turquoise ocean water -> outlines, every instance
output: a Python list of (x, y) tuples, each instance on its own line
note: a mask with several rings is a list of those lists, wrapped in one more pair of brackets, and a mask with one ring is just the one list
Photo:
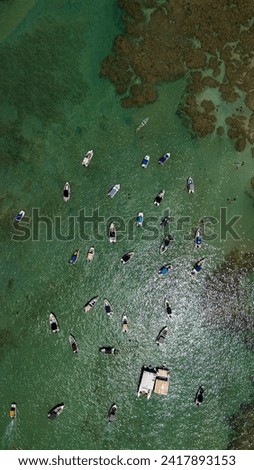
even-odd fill
[[(100, 75), (101, 61), (111, 52), (114, 39), (123, 29), (118, 8), (114, 0), (83, 1), (79, 0), (33, 0), (24, 2), (0, 3), (1, 29), (0, 59), (1, 89), (1, 174), (2, 188), (0, 200), (1, 237), (0, 384), (0, 449), (226, 449), (232, 432), (227, 419), (253, 397), (253, 352), (247, 348), (240, 334), (236, 335), (219, 325), (207, 325), (205, 319), (208, 296), (205, 286), (205, 275), (214, 269), (231, 249), (251, 250), (253, 246), (253, 198), (250, 180), (254, 169), (249, 149), (238, 155), (227, 136), (212, 135), (203, 139), (194, 139), (176, 114), (185, 89), (186, 80), (160, 85), (158, 102), (140, 109), (123, 109), (111, 83)], [(241, 216), (236, 226), (241, 240), (219, 238), (221, 223), (215, 225), (216, 239), (205, 243), (201, 254), (207, 258), (205, 270), (194, 280), (189, 271), (200, 256), (193, 247), (193, 239), (184, 237), (205, 217), (220, 218), (220, 207), (226, 207), (227, 217)], [(142, 364), (158, 366), (164, 363), (170, 368), (170, 389), (167, 397), (155, 395), (149, 400), (138, 398), (136, 393)], [(68, 220), (74, 220), (83, 208), (87, 216), (98, 210), (102, 220), (99, 239), (88, 224), (85, 239), (81, 238), (76, 222), (73, 240), (58, 240), (55, 232), (56, 220), (60, 220), (62, 235), (68, 233)], [(169, 228), (175, 239), (166, 256), (159, 255), (159, 246), (165, 234), (158, 225), (166, 210), (176, 219)], [(34, 234), (25, 241), (13, 241), (13, 218), (20, 209), (26, 210), (28, 228)], [(165, 343), (159, 349), (155, 343), (156, 335), (167, 322), (163, 304), (165, 295), (171, 299), (173, 316)], [(111, 246), (106, 235), (109, 219), (119, 221), (120, 216), (125, 224), (121, 241)], [(139, 211), (143, 211), (145, 218), (154, 217), (155, 235), (147, 237), (144, 229), (136, 226), (135, 219)], [(52, 221), (52, 239), (47, 241), (45, 223), (41, 222), (38, 239), (32, 213), (34, 209)], [(65, 402), (65, 411), (53, 423), (47, 419), (47, 412), (58, 402)], [(171, 261), (175, 268), (166, 279), (158, 279), (157, 271), (165, 261)], [(193, 400), (200, 383), (207, 389), (203, 407), (194, 407)], [(49, 329), (48, 317), (53, 310), (60, 322), (60, 333), (54, 336)], [(120, 350), (119, 356), (109, 357), (99, 354), (99, 346), (113, 345)], [(118, 406), (117, 421), (108, 426), (107, 411), (114, 401)], [(91, 313), (83, 314), (83, 304), (97, 294), (100, 299)], [(81, 353), (74, 357), (68, 342), (70, 332), (77, 338)], [(81, 166), (82, 156), (91, 147), (95, 154), (88, 169)], [(125, 267), (120, 264), (120, 257), (128, 250), (135, 250), (135, 257)], [(17, 419), (10, 425), (8, 412), (12, 400), (18, 403)], [(111, 301), (115, 313), (111, 319), (106, 317), (103, 306), (105, 296)], [(154, 196), (164, 187), (167, 193), (159, 209), (153, 205)], [(71, 200), (66, 204), (62, 198), (63, 185), (67, 181), (71, 183)], [(185, 190), (188, 175), (195, 179), (196, 193), (190, 196)], [(121, 317), (124, 312), (129, 317), (129, 334), (124, 336), (121, 330)], [(116, 183), (121, 183), (121, 189), (114, 199), (107, 199), (107, 192)], [(75, 267), (67, 264), (71, 255), (78, 247), (82, 252)], [(95, 260), (88, 265), (85, 254), (92, 244), (95, 248)], [(163, 166), (158, 165), (158, 158), (169, 150), (173, 157)], [(152, 158), (146, 171), (141, 169), (141, 160), (146, 153)], [(137, 133), (136, 128), (145, 117), (150, 117), (147, 125)], [(190, 217), (181, 231), (176, 221), (182, 217)], [(243, 159), (246, 164), (236, 171), (234, 163)], [(219, 102), (221, 120), (227, 106)], [(236, 198), (236, 202), (228, 205), (227, 198)]]

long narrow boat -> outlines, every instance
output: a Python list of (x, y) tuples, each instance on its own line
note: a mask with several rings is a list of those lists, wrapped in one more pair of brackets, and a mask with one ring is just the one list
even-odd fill
[(52, 332), (56, 333), (59, 332), (59, 323), (54, 313), (52, 311), (49, 316), (49, 321)]
[(195, 398), (195, 403), (198, 407), (203, 401), (204, 395), (204, 387), (202, 386), (201, 385), (197, 391)]
[(149, 119), (149, 117), (148, 117), (144, 119), (137, 128), (136, 131), (136, 132), (138, 131), (146, 125)]
[(195, 191), (194, 182), (192, 178), (190, 176), (187, 180), (187, 188), (189, 193), (194, 193)]
[(139, 212), (137, 218), (137, 225), (142, 227), (143, 226), (143, 222), (144, 216), (143, 212)]
[(70, 197), (70, 185), (67, 181), (64, 186), (63, 193), (63, 197), (64, 201), (69, 201)]
[(116, 418), (117, 409), (117, 405), (114, 403), (113, 403), (110, 408), (108, 412), (108, 421), (111, 422), (115, 420)]
[(93, 298), (88, 301), (84, 306), (84, 311), (87, 312), (89, 311), (93, 308), (97, 301), (98, 300), (98, 296), (97, 296)]
[(108, 195), (110, 198), (113, 198), (115, 195), (120, 189), (120, 184), (117, 184), (115, 185), (109, 190)]
[(61, 414), (64, 408), (64, 404), (62, 403), (60, 403), (53, 407), (48, 413), (48, 418), (51, 420), (53, 420)]
[(160, 254), (162, 254), (166, 252), (170, 244), (173, 240), (173, 238), (170, 234), (166, 236), (162, 243), (160, 247)]
[(164, 303), (164, 304), (166, 312), (168, 316), (168, 318), (171, 318), (172, 316), (172, 310), (170, 306), (169, 300), (166, 297)]
[(88, 151), (85, 155), (83, 159), (82, 164), (83, 166), (88, 167), (89, 164), (93, 156), (93, 151), (92, 149)]
[(122, 319), (122, 332), (126, 332), (124, 333), (128, 332), (129, 327), (128, 326), (128, 319), (126, 314), (123, 314)]
[(165, 195), (165, 190), (161, 190), (157, 195), (155, 199), (154, 200), (154, 205), (159, 206), (161, 202)]
[(72, 255), (69, 261), (70, 264), (76, 264), (77, 261), (80, 255), (80, 250), (77, 249)]
[(95, 248), (94, 247), (90, 247), (87, 253), (87, 259), (88, 261), (92, 261), (94, 257), (95, 252)]
[(159, 163), (163, 165), (170, 157), (170, 153), (166, 153), (159, 159)]
[(16, 402), (12, 402), (11, 405), (9, 412), (9, 415), (11, 419), (15, 419), (17, 414), (17, 406)]
[(69, 342), (72, 348), (72, 350), (76, 355), (79, 351), (79, 348), (77, 342), (75, 338), (71, 333), (69, 336)]
[(118, 354), (119, 351), (114, 347), (110, 346), (104, 346), (100, 348), (99, 347), (99, 351), (102, 353), (110, 355), (114, 355)]
[(166, 326), (164, 326), (160, 331), (156, 338), (156, 344), (159, 345), (163, 343), (164, 342), (168, 332), (168, 327)]
[(116, 236), (116, 229), (114, 224), (112, 222), (109, 227), (109, 239), (110, 243), (115, 243), (117, 239)]
[(104, 299), (104, 305), (105, 311), (107, 315), (107, 316), (111, 317), (113, 315), (113, 311), (111, 303), (106, 299)]
[(199, 273), (203, 267), (203, 266), (205, 262), (205, 258), (204, 257), (200, 259), (194, 266), (191, 272), (192, 275)]
[(201, 229), (199, 228), (198, 228), (195, 234), (194, 243), (196, 248), (200, 248), (202, 245), (203, 240), (202, 237)]

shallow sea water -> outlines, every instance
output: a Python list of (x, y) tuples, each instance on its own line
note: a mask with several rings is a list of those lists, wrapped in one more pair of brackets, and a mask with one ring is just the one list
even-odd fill
[[(111, 84), (100, 76), (100, 62), (110, 52), (114, 38), (121, 30), (120, 12), (114, 2), (50, 1), (37, 1), (23, 20), (0, 44), (1, 78), (1, 117), (3, 129), (1, 140), (1, 166), (2, 192), (0, 213), (2, 248), (1, 253), (0, 372), (0, 449), (227, 449), (231, 431), (228, 419), (244, 403), (249, 401), (253, 392), (253, 352), (247, 349), (242, 337), (206, 322), (206, 309), (209, 302), (205, 279), (233, 247), (251, 251), (253, 245), (253, 193), (250, 182), (253, 165), (249, 150), (237, 155), (231, 140), (216, 135), (201, 139), (195, 139), (178, 118), (177, 107), (185, 88), (185, 80), (160, 85), (158, 102), (141, 109), (123, 109)], [(153, 395), (149, 401), (137, 397), (136, 391), (142, 364), (158, 366), (164, 363), (170, 368), (170, 389), (167, 397)], [(99, 238), (88, 225), (86, 237), (81, 237), (76, 223), (73, 239), (64, 242), (55, 237), (56, 216), (60, 217), (62, 234), (67, 234), (69, 218), (76, 218), (82, 208), (87, 216), (97, 210), (102, 219)], [(214, 227), (217, 239), (205, 242), (201, 253), (195, 251), (191, 234), (203, 217), (213, 217), (219, 221)], [(26, 225), (37, 240), (14, 241), (13, 217), (22, 208), (30, 219)], [(235, 215), (242, 216), (235, 225), (241, 240), (221, 239), (220, 207), (225, 207), (227, 219)], [(165, 234), (158, 224), (167, 210), (175, 218), (169, 229), (175, 240), (165, 256), (161, 256), (158, 249)], [(106, 236), (110, 218), (124, 225), (121, 241), (111, 246)], [(154, 235), (135, 225), (135, 219), (140, 209), (146, 218), (153, 217)], [(49, 422), (46, 413), (58, 402), (64, 402), (65, 410), (57, 420)], [(205, 269), (195, 279), (190, 276), (192, 265), (203, 255), (207, 258)], [(60, 334), (52, 335), (47, 317), (53, 310), (60, 322)], [(165, 261), (171, 261), (175, 269), (164, 279), (158, 279), (157, 271)], [(165, 343), (159, 348), (154, 342), (158, 332), (168, 322), (169, 330)], [(194, 405), (195, 393), (201, 383), (206, 389), (204, 404), (199, 408)], [(99, 354), (99, 348), (104, 345), (116, 346), (120, 352), (118, 356), (109, 357)], [(48, 219), (50, 241), (46, 239), (45, 223), (41, 222), (37, 238), (35, 211)], [(107, 411), (114, 401), (118, 406), (117, 421), (108, 426)], [(83, 314), (83, 304), (97, 294), (100, 299), (91, 313)], [(18, 419), (10, 426), (8, 412), (11, 401), (17, 401)], [(75, 357), (68, 343), (69, 333), (75, 334), (81, 352)], [(88, 169), (81, 166), (83, 155), (90, 148), (94, 148), (94, 156)], [(171, 299), (173, 320), (167, 321), (163, 305), (165, 295)], [(120, 264), (120, 257), (128, 250), (135, 250), (135, 257), (125, 267)], [(111, 319), (106, 317), (103, 307), (104, 297), (111, 301), (115, 313)], [(62, 198), (62, 188), (67, 180), (71, 185), (71, 200), (65, 204)], [(159, 209), (152, 204), (156, 194), (165, 187), (167, 193)], [(121, 318), (124, 311), (129, 317), (129, 334), (124, 336), (121, 331)], [(196, 193), (190, 196), (185, 190), (188, 175), (195, 179)], [(76, 248), (82, 249), (80, 259), (74, 267), (67, 262)], [(106, 193), (116, 183), (122, 184), (119, 193), (110, 201)], [(95, 248), (95, 260), (88, 265), (85, 254), (92, 244)], [(163, 166), (158, 165), (158, 158), (169, 150), (172, 158)], [(151, 156), (149, 167), (143, 171), (140, 164), (145, 153)], [(149, 121), (143, 129), (136, 133), (137, 126), (148, 115)], [(246, 163), (236, 171), (234, 163), (243, 159)], [(228, 205), (227, 200), (236, 197), (236, 202)]]

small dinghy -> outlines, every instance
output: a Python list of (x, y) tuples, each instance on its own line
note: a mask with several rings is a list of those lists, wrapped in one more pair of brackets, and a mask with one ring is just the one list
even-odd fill
[(76, 264), (77, 261), (80, 255), (80, 250), (76, 250), (72, 255), (69, 261), (70, 264)]
[(116, 241), (116, 229), (114, 224), (112, 222), (109, 227), (109, 239), (110, 243), (115, 243)]
[(11, 419), (15, 419), (17, 414), (17, 404), (14, 402), (12, 402), (11, 405), (9, 412), (9, 415)]
[(53, 333), (59, 332), (59, 323), (56, 317), (52, 311), (49, 316), (49, 321), (51, 329)]
[(169, 216), (165, 216), (162, 220), (160, 224), (161, 227), (165, 227), (170, 223), (171, 219), (171, 217)]
[(79, 350), (76, 339), (75, 338), (71, 333), (69, 336), (69, 342), (72, 348), (72, 350), (75, 354), (79, 352)]
[(137, 224), (138, 226), (142, 226), (143, 224), (144, 215), (143, 212), (139, 212), (137, 218)]
[(202, 245), (203, 240), (202, 237), (201, 229), (199, 228), (198, 228), (195, 234), (194, 243), (196, 248), (200, 248)]
[(136, 132), (138, 131), (146, 125), (149, 119), (149, 117), (148, 117), (144, 119), (137, 128), (136, 131)]
[(128, 332), (128, 319), (126, 315), (124, 314), (123, 313), (122, 320), (122, 332)]
[(94, 257), (95, 251), (94, 247), (90, 247), (87, 253), (87, 259), (88, 261), (92, 261)]
[(168, 332), (168, 327), (166, 326), (164, 326), (160, 331), (156, 338), (156, 344), (159, 345), (163, 343), (164, 342)]
[(166, 297), (165, 300), (164, 304), (166, 312), (168, 316), (168, 318), (171, 318), (172, 316), (172, 310), (170, 306), (169, 300)]
[(161, 202), (164, 197), (165, 193), (165, 190), (161, 190), (163, 191), (160, 191), (154, 200), (154, 205), (159, 206)]
[(160, 254), (162, 254), (166, 252), (168, 248), (171, 241), (173, 241), (173, 237), (171, 235), (167, 235), (169, 236), (166, 236), (162, 243), (160, 247)]
[(111, 422), (115, 421), (116, 417), (117, 409), (117, 405), (114, 403), (113, 403), (110, 408), (108, 412), (108, 421)]
[(15, 221), (18, 222), (20, 222), (23, 218), (25, 216), (25, 212), (26, 211), (22, 210), (15, 216)]
[(162, 165), (170, 158), (170, 153), (165, 153), (159, 160), (159, 164), (163, 164)]
[(149, 155), (145, 155), (143, 159), (141, 164), (142, 168), (147, 168), (150, 160), (150, 156)]
[(88, 167), (89, 164), (93, 156), (93, 151), (92, 149), (88, 151), (85, 155), (83, 159), (82, 164), (83, 166)]
[(63, 197), (64, 201), (68, 201), (70, 198), (70, 185), (67, 181), (66, 184), (64, 186), (63, 193)]
[(167, 265), (163, 265), (159, 270), (159, 274), (161, 275), (165, 275), (168, 274), (170, 269), (172, 269), (172, 265), (170, 264), (165, 264)]
[(194, 266), (191, 272), (192, 275), (193, 273), (193, 275), (201, 271), (202, 268), (205, 262), (205, 258), (201, 258)]
[(125, 253), (121, 259), (121, 263), (124, 264), (128, 262), (134, 255), (134, 251), (130, 251), (126, 253), (126, 255)]
[(106, 346), (102, 347), (98, 350), (102, 353), (110, 355), (114, 355), (118, 354), (119, 351), (115, 348), (110, 346)]
[(52, 408), (48, 413), (48, 418), (51, 420), (53, 420), (61, 414), (64, 408), (64, 404), (62, 403), (60, 403)]
[(195, 403), (198, 407), (203, 401), (204, 395), (204, 387), (202, 386), (200, 386), (196, 394), (195, 399)]
[(115, 195), (120, 189), (120, 184), (117, 184), (113, 186), (108, 193), (108, 196), (111, 198), (113, 198)]
[(195, 190), (194, 183), (193, 179), (190, 176), (187, 180), (187, 188), (189, 193), (194, 193)]
[(87, 312), (91, 310), (94, 306), (96, 303), (98, 299), (98, 296), (91, 299), (91, 300), (84, 305), (84, 311)]
[(107, 299), (104, 299), (104, 306), (106, 314), (110, 317), (113, 315), (113, 311), (112, 307), (110, 303)]

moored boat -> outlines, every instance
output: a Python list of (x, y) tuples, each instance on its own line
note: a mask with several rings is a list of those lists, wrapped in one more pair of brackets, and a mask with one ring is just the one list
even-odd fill
[(116, 229), (114, 224), (112, 222), (109, 227), (109, 239), (110, 243), (115, 243), (117, 239), (116, 236)]
[(171, 318), (172, 316), (172, 310), (170, 306), (169, 300), (166, 297), (164, 303), (164, 304), (166, 312), (168, 316), (168, 318)]
[(203, 240), (202, 239), (202, 235), (201, 230), (202, 229), (198, 228), (195, 234), (194, 243), (196, 248), (200, 248), (202, 245)]
[(75, 251), (72, 255), (69, 261), (70, 264), (76, 264), (77, 261), (80, 255), (80, 250), (75, 250)]
[(61, 414), (64, 408), (64, 404), (62, 403), (60, 403), (53, 407), (48, 413), (48, 418), (51, 420), (53, 420)]
[(70, 198), (70, 185), (67, 181), (64, 186), (63, 193), (63, 197), (64, 201), (68, 201)]
[(195, 398), (195, 403), (198, 407), (203, 401), (204, 395), (204, 387), (202, 386), (200, 386), (197, 391)]
[(89, 164), (93, 156), (93, 151), (92, 149), (88, 151), (85, 155), (83, 159), (82, 164), (83, 165), (87, 167)]
[(164, 275), (168, 274), (170, 269), (172, 269), (172, 265), (170, 264), (166, 264), (164, 265), (159, 269), (159, 273), (160, 275)]
[(104, 346), (100, 348), (99, 347), (99, 351), (102, 353), (110, 355), (114, 355), (118, 354), (119, 351), (114, 347), (110, 346)]
[(195, 190), (194, 183), (193, 179), (190, 176), (187, 180), (187, 188), (189, 193), (194, 193)]
[(134, 251), (130, 251), (128, 252), (122, 256), (121, 261), (122, 264), (124, 264), (128, 262), (134, 255)]
[(161, 227), (165, 227), (170, 223), (171, 219), (171, 217), (169, 216), (165, 216), (162, 220), (160, 224)]
[(97, 296), (93, 298), (88, 301), (84, 306), (84, 311), (87, 312), (89, 311), (93, 308), (97, 301), (98, 300), (98, 296)]
[(25, 212), (26, 211), (22, 210), (15, 216), (15, 221), (18, 222), (20, 222), (23, 218), (25, 216)]
[(147, 399), (150, 399), (152, 392), (154, 388), (156, 377), (156, 368), (149, 366), (150, 367), (144, 366), (143, 365), (141, 372), (137, 394), (138, 397), (142, 395), (143, 397), (143, 395), (147, 397)]
[(87, 259), (88, 261), (92, 261), (94, 257), (95, 252), (95, 248), (94, 247), (90, 247), (87, 253)]
[(149, 117), (148, 117), (144, 119), (137, 128), (136, 131), (138, 131), (147, 124), (147, 123), (149, 119)]
[(126, 314), (123, 314), (122, 319), (122, 332), (128, 332), (128, 319)]
[(52, 311), (49, 316), (49, 321), (52, 332), (57, 333), (55, 332), (59, 332), (59, 323), (54, 313)]
[(158, 194), (154, 200), (154, 205), (159, 206), (162, 200), (163, 199), (165, 194), (165, 190), (161, 190)]
[(9, 415), (11, 419), (15, 419), (17, 414), (17, 406), (16, 402), (12, 402), (11, 405), (9, 412)]
[(113, 198), (115, 195), (120, 189), (120, 184), (117, 184), (113, 186), (108, 193), (108, 196), (111, 198)]
[(150, 160), (150, 156), (149, 155), (145, 155), (143, 158), (142, 162), (141, 164), (142, 168), (147, 168)]
[(164, 342), (168, 332), (168, 327), (166, 326), (164, 326), (160, 331), (157, 336), (156, 339), (156, 344), (159, 345), (163, 343)]
[(106, 314), (110, 317), (113, 315), (113, 311), (111, 303), (106, 299), (104, 299), (104, 306)]
[(110, 408), (108, 412), (108, 421), (111, 422), (115, 420), (116, 418), (117, 409), (117, 405), (114, 403), (113, 403)]
[(75, 338), (71, 333), (69, 336), (69, 342), (72, 348), (72, 350), (75, 354), (79, 352), (79, 348), (77, 342)]
[(137, 224), (138, 226), (142, 226), (143, 224), (144, 215), (143, 212), (139, 212), (137, 218)]
[(194, 266), (191, 272), (191, 274), (195, 274), (201, 271), (202, 268), (205, 262), (205, 258), (204, 257), (200, 259)]
[(164, 164), (170, 157), (170, 153), (166, 153), (159, 159), (159, 163), (161, 164)]
[(161, 254), (165, 253), (168, 248), (171, 241), (173, 241), (173, 237), (171, 235), (167, 235), (163, 241), (160, 247), (160, 254)]

